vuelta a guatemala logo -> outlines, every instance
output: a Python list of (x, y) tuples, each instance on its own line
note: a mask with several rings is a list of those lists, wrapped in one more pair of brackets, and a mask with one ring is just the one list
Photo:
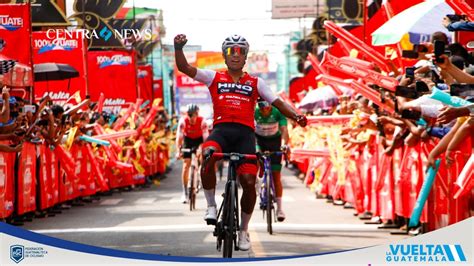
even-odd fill
[(20, 245), (13, 245), (11, 246), (10, 247), (10, 259), (14, 261), (16, 263), (18, 263), (24, 259), (24, 246)]
[(11, 17), (4, 15), (6, 16), (0, 16), (0, 30), (16, 31), (17, 30), (23, 26), (23, 19), (19, 17)]
[(97, 63), (99, 64), (99, 68), (105, 68), (111, 66), (125, 66), (131, 64), (132, 60), (131, 56), (115, 55), (111, 57), (107, 56), (98, 56), (97, 59)]
[(398, 244), (396, 245), (390, 245), (390, 250), (386, 254), (386, 261), (389, 262), (458, 262), (465, 262), (466, 258), (460, 244), (453, 245), (425, 244), (412, 244), (406, 245)]

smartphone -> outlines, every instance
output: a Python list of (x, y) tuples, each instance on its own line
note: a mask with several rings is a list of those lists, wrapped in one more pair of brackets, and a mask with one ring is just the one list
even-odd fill
[(442, 41), (438, 41), (438, 40), (434, 42), (434, 49), (435, 61), (438, 63), (444, 63), (444, 59), (440, 58), (441, 55), (445, 54), (445, 43)]
[(415, 59), (419, 57), (419, 56), (418, 52), (411, 50), (402, 50), (402, 57), (406, 58)]
[(22, 113), (25, 113), (30, 112), (34, 114), (36, 111), (36, 106), (34, 105), (25, 105), (21, 110)]
[(421, 113), (420, 111), (410, 110), (403, 110), (401, 116), (403, 119), (418, 120), (421, 118)]
[(420, 44), (414, 44), (414, 48), (413, 50), (419, 53), (427, 53), (428, 51), (428, 47), (424, 45)]
[(405, 76), (408, 78), (414, 79), (415, 71), (416, 68), (414, 67), (406, 67), (405, 70)]
[(428, 86), (425, 82), (421, 81), (416, 81), (415, 86), (417, 92), (419, 93), (423, 93), (428, 92), (430, 91)]
[(396, 86), (395, 96), (398, 96), (411, 99), (416, 99), (420, 96), (419, 95), (416, 89), (404, 86)]
[(466, 97), (474, 96), (474, 84), (452, 84), (450, 87), (450, 92), (451, 96)]

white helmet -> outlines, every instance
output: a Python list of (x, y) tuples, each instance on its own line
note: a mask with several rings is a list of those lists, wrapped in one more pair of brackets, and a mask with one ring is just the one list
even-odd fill
[(224, 53), (227, 48), (237, 46), (246, 50), (245, 54), (247, 53), (249, 49), (249, 45), (245, 38), (239, 35), (235, 34), (234, 35), (227, 37), (224, 41), (222, 45), (222, 50)]

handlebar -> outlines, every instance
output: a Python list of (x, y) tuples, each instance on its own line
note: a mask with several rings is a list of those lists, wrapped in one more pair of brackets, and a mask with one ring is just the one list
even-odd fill
[(230, 153), (218, 153), (214, 152), (211, 156), (216, 159), (221, 159), (234, 161), (247, 160), (257, 160), (257, 155), (253, 154), (248, 154)]

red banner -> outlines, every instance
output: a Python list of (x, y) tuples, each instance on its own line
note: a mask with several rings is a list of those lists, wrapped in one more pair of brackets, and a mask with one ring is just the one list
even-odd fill
[(9, 59), (17, 61), (16, 65), (13, 70), (2, 76), (0, 74), (0, 80), (5, 84), (15, 87), (27, 87), (32, 85), (32, 77), (31, 46), (31, 35), (30, 12), (30, 7), (26, 4), (0, 4), (0, 37), (4, 42), (4, 47), (0, 51), (3, 59)]
[(70, 97), (79, 91), (81, 99), (84, 99), (87, 93), (86, 68), (86, 41), (81, 34), (76, 34), (56, 36), (53, 31), (33, 32), (33, 60), (35, 64), (48, 63), (59, 63), (69, 65), (79, 72), (79, 77), (65, 80), (53, 81), (40, 81), (34, 83), (35, 89), (35, 98), (38, 100), (46, 95), (50, 96), (54, 103), (64, 105), (68, 99), (74, 100), (70, 104), (76, 104), (75, 100)]
[(104, 111), (116, 113), (120, 111), (122, 107), (128, 107), (130, 103), (135, 103), (137, 96), (137, 81), (136, 56), (134, 51), (126, 51), (113, 50), (109, 51), (96, 51), (88, 52), (88, 80), (89, 94), (91, 97), (91, 101), (98, 101), (101, 92), (105, 95)]
[(138, 66), (138, 72), (137, 76), (138, 80), (138, 98), (142, 98), (145, 102), (147, 100), (152, 101), (152, 100), (155, 96), (153, 92), (154, 88), (153, 87), (153, 70), (151, 65), (140, 65), (142, 66)]

